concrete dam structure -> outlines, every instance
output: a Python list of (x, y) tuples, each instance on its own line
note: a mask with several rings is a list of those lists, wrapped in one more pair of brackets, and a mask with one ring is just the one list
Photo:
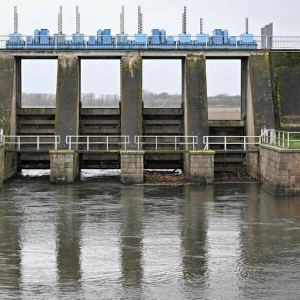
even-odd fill
[[(51, 183), (73, 183), (81, 169), (121, 169), (121, 182), (126, 183), (142, 183), (144, 169), (183, 169), (191, 182), (208, 184), (214, 182), (214, 172), (245, 168), (250, 175), (265, 182), (270, 192), (280, 194), (292, 194), (297, 192), (300, 187), (300, 170), (284, 169), (283, 162), (273, 167), (282, 175), (275, 178), (269, 176), (274, 170), (268, 171), (270, 153), (264, 154), (264, 159), (260, 159), (260, 146), (251, 147), (251, 142), (242, 142), (241, 137), (260, 137), (262, 128), (290, 131), (300, 130), (300, 107), (298, 99), (300, 95), (300, 50), (274, 49), (262, 44), (258, 47), (230, 48), (215, 48), (147, 49), (143, 48), (131, 49), (19, 49), (6, 48), (0, 49), (0, 129), (3, 128), (2, 143), (0, 147), (0, 181), (2, 182), (15, 175), (18, 169), (30, 169), (43, 168), (51, 170)], [(209, 122), (208, 117), (206, 62), (211, 59), (235, 59), (241, 61), (241, 119), (236, 121), (217, 120)], [(81, 93), (81, 62), (86, 59), (116, 59), (120, 61), (121, 100), (118, 108), (82, 108), (80, 97)], [(180, 108), (144, 108), (142, 96), (143, 84), (142, 78), (143, 61), (152, 59), (176, 59), (182, 61), (182, 104)], [(23, 108), (21, 98), (21, 62), (25, 59), (57, 59), (57, 71), (56, 108)], [(206, 142), (208, 137), (228, 136), (232, 139), (236, 138), (239, 142), (233, 145), (216, 144), (208, 149)]]

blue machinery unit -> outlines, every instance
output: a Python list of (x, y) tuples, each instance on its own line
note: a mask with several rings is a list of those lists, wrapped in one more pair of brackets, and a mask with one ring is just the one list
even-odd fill
[(229, 36), (227, 30), (215, 29), (212, 36), (205, 34), (199, 34), (195, 37), (192, 37), (191, 34), (179, 34), (178, 37), (171, 36), (167, 36), (165, 30), (153, 29), (151, 37), (143, 33), (135, 34), (132, 38), (127, 34), (119, 34), (112, 37), (110, 29), (98, 30), (97, 35), (86, 37), (82, 34), (73, 34), (70, 38), (63, 34), (50, 35), (49, 30), (45, 29), (35, 30), (33, 36), (23, 36), (20, 34), (10, 34), (6, 44), (6, 49), (95, 49), (172, 49), (182, 49), (186, 50), (201, 49), (256, 49), (258, 45), (252, 34), (243, 34), (239, 37), (233, 36)]
[(182, 33), (177, 36), (167, 36), (166, 30), (152, 29), (150, 37), (143, 33), (143, 20), (140, 5), (138, 9), (138, 33), (133, 36), (124, 33), (124, 7), (122, 7), (122, 12), (120, 16), (120, 33), (112, 37), (111, 29), (98, 30), (96, 36), (86, 36), (80, 33), (80, 14), (77, 6), (76, 9), (76, 33), (71, 36), (67, 36), (62, 33), (62, 8), (60, 5), (60, 11), (58, 15), (58, 34), (51, 35), (48, 29), (35, 30), (33, 36), (24, 36), (18, 32), (18, 17), (17, 8), (15, 5), (14, 10), (14, 33), (9, 35), (5, 45), (7, 49), (63, 49), (61, 50), (75, 49), (122, 49), (126, 50), (135, 49), (182, 49), (186, 50), (203, 49), (257, 49), (258, 45), (253, 35), (248, 33), (248, 17), (246, 20), (246, 33), (237, 36), (229, 36), (228, 30), (216, 29), (213, 32), (211, 37), (203, 32), (203, 21), (201, 17), (200, 22), (200, 33), (194, 37), (186, 32), (187, 12), (185, 5), (182, 17)]

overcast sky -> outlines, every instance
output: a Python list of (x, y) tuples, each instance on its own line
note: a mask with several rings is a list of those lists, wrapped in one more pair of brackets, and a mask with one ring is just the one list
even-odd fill
[[(7, 35), (13, 32), (13, 6), (18, 5), (19, 23), (19, 32), (25, 35), (33, 34), (34, 29), (48, 28), (51, 34), (57, 33), (57, 16), (59, 5), (63, 5), (63, 32), (72, 35), (75, 31), (75, 6), (79, 6), (81, 17), (81, 32), (87, 35), (95, 35), (97, 29), (112, 28), (112, 34), (119, 33), (119, 18), (121, 5), (125, 5), (125, 32), (133, 36), (137, 31), (137, 9), (138, 5), (142, 6), (145, 33), (150, 34), (152, 28), (166, 29), (168, 35), (178, 35), (182, 31), (181, 17), (184, 5), (187, 5), (188, 16), (187, 21), (187, 32), (196, 35), (199, 31), (200, 16), (204, 18), (204, 32), (210, 34), (214, 28), (228, 29), (230, 35), (239, 35), (245, 32), (245, 17), (249, 17), (249, 32), (260, 36), (260, 28), (269, 23), (274, 22), (274, 36), (300, 36), (299, 16), (300, 0), (254, 0), (250, 1), (244, 0), (232, 0), (228, 1), (220, 0), (207, 1), (193, 0), (178, 1), (154, 0), (125, 0), (121, 1), (117, 0), (110, 1), (80, 0), (75, 1), (65, 0), (40, 1), (28, 0), (15, 0), (14, 2), (1, 0), (0, 4), (1, 16), (0, 21), (1, 35)], [(154, 63), (146, 62), (144, 70), (144, 88), (158, 92), (165, 91), (171, 93), (180, 93), (181, 75), (179, 61), (162, 62)], [(239, 62), (226, 62), (222, 61), (217, 64), (208, 62), (208, 88), (209, 94), (227, 93), (236, 94), (240, 92), (239, 77), (240, 77)], [(92, 89), (96, 94), (118, 92), (119, 80), (118, 62), (112, 62), (111, 68), (106, 68), (106, 73), (86, 63), (82, 75), (90, 78), (84, 80), (90, 84), (83, 83), (83, 92)], [(42, 70), (49, 70), (46, 75), (39, 72), (36, 64), (29, 65), (26, 61), (24, 65), (23, 88), (32, 92), (41, 90), (46, 92), (53, 91), (56, 64), (52, 62), (53, 67), (46, 67), (50, 62), (44, 62)], [(99, 84), (99, 79), (105, 84)], [(117, 83), (111, 84), (115, 79)]]

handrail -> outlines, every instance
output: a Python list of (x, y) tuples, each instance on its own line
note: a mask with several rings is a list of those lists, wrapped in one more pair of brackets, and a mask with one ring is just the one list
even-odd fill
[[(290, 148), (291, 144), (296, 142), (299, 143), (299, 149), (300, 147), (300, 132), (294, 132), (271, 129), (262, 129), (263, 142), (267, 144), (285, 148), (285, 147)], [(297, 139), (293, 139), (293, 135), (294, 136), (297, 135)]]
[[(260, 145), (262, 140), (262, 136), (203, 136), (203, 143), (205, 146), (204, 150), (209, 150), (209, 146), (212, 145), (222, 145), (224, 146), (224, 150), (227, 150), (227, 146), (230, 145), (243, 145), (243, 150), (247, 150), (247, 145)], [(216, 139), (220, 139), (222, 141), (216, 141)], [(211, 142), (210, 139), (215, 139)], [(240, 141), (236, 139), (240, 139), (242, 141)]]
[(104, 135), (98, 136), (84, 136), (80, 135), (82, 136), (66, 136), (66, 142), (69, 146), (69, 150), (70, 150), (72, 149), (72, 145), (85, 145), (87, 151), (90, 151), (90, 146), (93, 145), (105, 145), (107, 151), (109, 150), (109, 146), (112, 145), (124, 145), (124, 149), (126, 150), (126, 146), (130, 143), (129, 138), (129, 136), (122, 136), (124, 135), (116, 136), (102, 136)]
[[(138, 150), (141, 150), (143, 145), (155, 145), (155, 150), (157, 151), (159, 147), (159, 146), (170, 145), (174, 145), (174, 150), (176, 151), (178, 150), (178, 146), (185, 145), (192, 145), (192, 150), (195, 150), (195, 148), (198, 143), (198, 136), (149, 136), (145, 135), (147, 136), (135, 136), (134, 141), (134, 143), (138, 145)], [(154, 141), (150, 142), (149, 139), (154, 139)], [(148, 139), (148, 141), (145, 140)], [(168, 141), (165, 140), (168, 139)]]
[[(54, 144), (54, 149), (57, 150), (58, 143), (59, 145), (60, 143), (60, 136), (58, 135), (40, 135), (36, 136), (30, 135), (2, 135), (1, 140), (4, 144), (15, 144), (19, 147), (16, 149), (21, 150), (21, 145), (36, 145), (38, 151), (39, 149), (40, 151), (40, 145), (50, 145)], [(49, 139), (53, 139), (54, 137), (54, 141), (49, 141)]]

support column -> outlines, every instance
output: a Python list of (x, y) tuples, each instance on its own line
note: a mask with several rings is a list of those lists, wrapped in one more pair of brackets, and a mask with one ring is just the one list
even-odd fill
[(137, 146), (134, 142), (134, 136), (142, 135), (142, 91), (142, 58), (134, 53), (122, 58), (121, 83), (122, 90), (121, 93), (121, 134), (130, 136), (130, 145), (127, 145), (127, 150), (137, 150)]
[(214, 183), (214, 157), (215, 151), (189, 151), (189, 153), (185, 154), (185, 162), (184, 166), (185, 170), (185, 174), (187, 174), (188, 180), (191, 182), (202, 184), (210, 184)]
[(242, 120), (246, 120), (247, 112), (247, 95), (248, 77), (248, 58), (242, 58), (241, 61), (241, 118)]
[(143, 183), (144, 169), (144, 156), (145, 152), (143, 151), (138, 151), (130, 150), (128, 151), (122, 151), (120, 152), (121, 156), (121, 182), (123, 183), (130, 184)]
[(55, 134), (60, 136), (61, 143), (58, 146), (58, 150), (50, 151), (50, 156), (51, 172), (50, 179), (51, 183), (63, 184), (72, 183), (77, 178), (79, 171), (79, 157), (77, 151), (77, 145), (73, 145), (71, 152), (66, 142), (66, 135), (78, 136), (79, 134), (80, 83), (80, 62), (77, 56), (71, 55), (67, 56), (60, 56), (58, 59), (57, 83), (56, 102)]
[(73, 135), (75, 136), (79, 134), (79, 116), (80, 94), (80, 62), (77, 56), (69, 55), (71, 56), (60, 56), (58, 59), (57, 84), (56, 97), (56, 107), (55, 130), (55, 134), (61, 136), (61, 142), (58, 146), (59, 149), (68, 149), (68, 145), (66, 143), (66, 135)]
[(247, 136), (257, 136), (261, 134), (261, 128), (265, 127), (269, 129), (275, 128), (274, 106), (273, 104), (272, 91), (271, 78), (270, 67), (269, 54), (251, 55), (249, 59), (248, 72), (248, 82), (247, 87), (248, 91), (247, 96)]
[(198, 143), (196, 149), (200, 150), (204, 149), (203, 136), (208, 135), (209, 131), (208, 122), (208, 112), (207, 93), (206, 70), (206, 60), (203, 55), (199, 56), (191, 55), (192, 56), (187, 56), (185, 64), (185, 78), (184, 109), (184, 116), (185, 136), (198, 136), (199, 138)]
[[(17, 129), (17, 98), (21, 97), (17, 96), (17, 88), (20, 76), (21, 60), (7, 55), (1, 55), (0, 58), (0, 129), (2, 126), (4, 135), (16, 135)], [(4, 165), (3, 180), (6, 180), (15, 175), (17, 170), (17, 157), (16, 153), (9, 152), (5, 154)], [(7, 146), (9, 150), (14, 150), (15, 145), (11, 144)]]
[(1, 144), (0, 142), (0, 189), (2, 186), (3, 181), (4, 183), (4, 172), (5, 156), (5, 151), (4, 144)]

